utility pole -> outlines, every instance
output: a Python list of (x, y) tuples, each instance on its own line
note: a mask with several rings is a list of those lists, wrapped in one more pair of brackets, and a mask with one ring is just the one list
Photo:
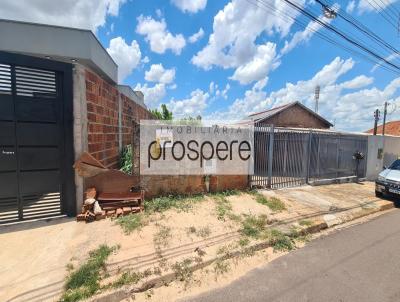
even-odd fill
[(385, 126), (386, 122), (387, 110), (388, 103), (389, 102), (385, 101), (384, 106), (384, 113), (383, 120), (382, 133), (383, 137), (385, 134)]
[(375, 118), (374, 127), (374, 133), (372, 134), (377, 135), (377, 130), (378, 122), (380, 117), (380, 113), (379, 109), (376, 109), (375, 113), (374, 111), (374, 120)]
[(318, 84), (315, 89), (315, 112), (318, 113), (319, 107), (319, 103), (318, 105), (320, 93), (320, 87)]

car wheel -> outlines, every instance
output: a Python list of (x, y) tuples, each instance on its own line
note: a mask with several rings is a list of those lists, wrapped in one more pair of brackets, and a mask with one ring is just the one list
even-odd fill
[(381, 192), (375, 191), (375, 196), (378, 197), (383, 197), (383, 193)]

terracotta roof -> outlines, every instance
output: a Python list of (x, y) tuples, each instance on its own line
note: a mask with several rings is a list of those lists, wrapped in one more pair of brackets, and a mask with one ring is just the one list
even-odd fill
[(325, 123), (330, 126), (334, 126), (331, 123), (315, 112), (297, 101), (280, 106), (276, 107), (263, 111), (255, 113), (249, 115), (249, 118), (254, 122), (259, 122), (261, 121), (269, 118), (284, 110), (289, 108), (295, 105), (297, 105), (301, 107), (309, 112), (317, 118), (321, 120)]
[[(385, 134), (389, 135), (400, 136), (400, 119), (399, 121), (395, 121), (387, 122), (385, 128)], [(377, 129), (377, 134), (382, 134), (382, 130), (383, 126), (381, 125), (379, 125)], [(365, 132), (367, 133), (373, 133), (374, 128), (371, 129)]]

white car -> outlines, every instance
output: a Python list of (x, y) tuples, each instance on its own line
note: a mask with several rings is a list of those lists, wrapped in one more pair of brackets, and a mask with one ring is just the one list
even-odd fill
[(396, 159), (388, 168), (385, 168), (379, 175), (376, 181), (375, 194), (378, 198), (384, 195), (390, 195), (397, 198), (400, 198), (400, 159)]

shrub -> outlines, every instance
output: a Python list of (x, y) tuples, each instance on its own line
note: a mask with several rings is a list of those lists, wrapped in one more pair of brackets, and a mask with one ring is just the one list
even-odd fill
[(132, 174), (133, 162), (133, 153), (132, 146), (130, 145), (128, 145), (124, 147), (120, 155), (120, 171), (131, 175)]

